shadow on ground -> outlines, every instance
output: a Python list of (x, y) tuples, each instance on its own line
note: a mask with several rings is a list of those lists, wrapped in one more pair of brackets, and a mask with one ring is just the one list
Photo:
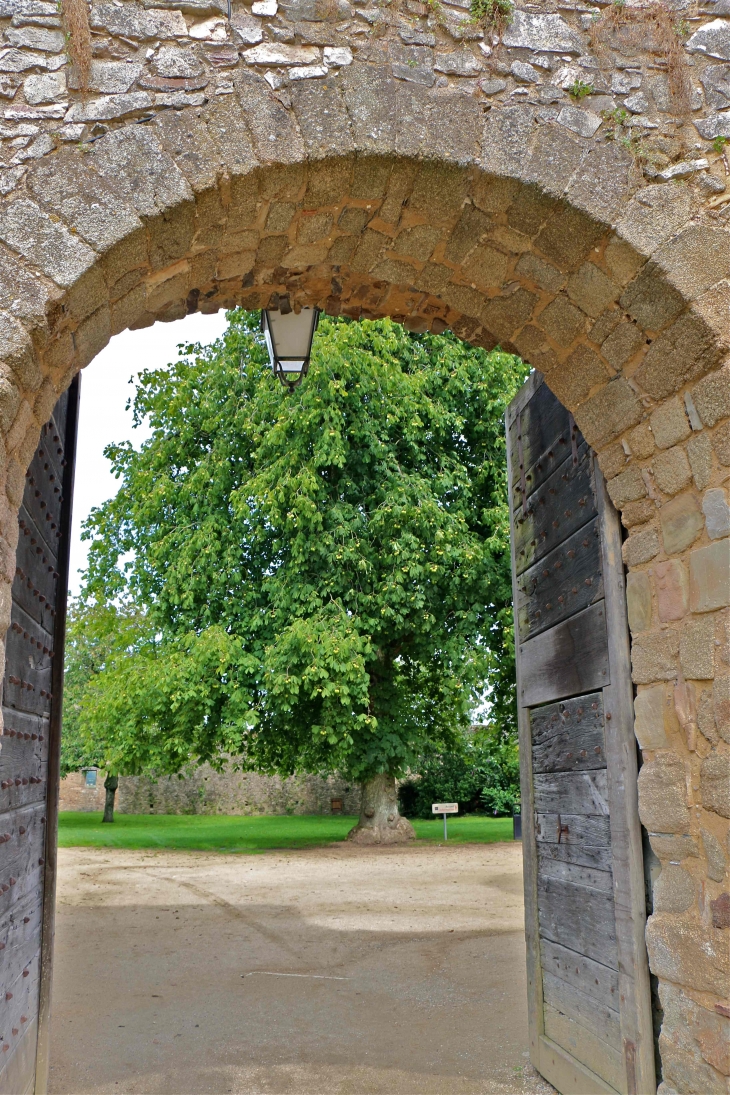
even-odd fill
[[(515, 892), (519, 863), (513, 849), (480, 854), (473, 849), (415, 849), (391, 854), (320, 850), (253, 858), (65, 850), (57, 931), (51, 1082), (51, 1093), (247, 1093), (441, 1095), (551, 1091), (528, 1066), (523, 934), (511, 924), (521, 913)], [(463, 927), (473, 901), (493, 903), (501, 893), (502, 906), (470, 930)]]

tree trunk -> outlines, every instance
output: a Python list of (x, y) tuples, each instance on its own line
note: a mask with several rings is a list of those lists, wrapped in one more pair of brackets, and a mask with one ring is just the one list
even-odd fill
[(102, 823), (112, 823), (114, 820), (114, 813), (115, 797), (118, 786), (118, 776), (109, 774), (105, 779), (104, 786), (106, 792), (104, 813)]
[(379, 774), (363, 782), (361, 812), (359, 822), (348, 834), (348, 840), (364, 845), (399, 844), (415, 839), (415, 832), (410, 822), (399, 814), (394, 776), (386, 774)]

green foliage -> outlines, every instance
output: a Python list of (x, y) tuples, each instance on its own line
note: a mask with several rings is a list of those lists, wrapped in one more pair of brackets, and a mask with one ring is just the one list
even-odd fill
[(580, 79), (576, 79), (572, 85), (568, 89), (570, 95), (579, 101), (585, 97), (593, 94), (594, 90), (593, 84), (584, 81)]
[(722, 155), (728, 140), (728, 138), (722, 135), (716, 135), (712, 142), (712, 148), (718, 155)]
[(112, 605), (71, 601), (68, 607), (64, 672), (63, 719), (61, 748), (61, 777), (87, 767), (106, 768), (106, 747), (104, 735), (97, 732), (92, 739), (81, 729), (81, 708), (94, 677), (118, 657), (123, 656), (139, 627), (135, 612)]
[(513, 0), (471, 0), (470, 9), (472, 21), (494, 29), (500, 34), (511, 21), (515, 6)]
[(511, 815), (513, 807), (520, 799), (518, 751), (515, 734), (501, 734), (493, 725), (472, 736), (462, 739), (461, 747), (445, 753), (429, 753), (416, 764), (415, 774), (401, 784), (399, 791), (399, 808), (406, 817), (431, 817), (431, 807), (434, 802), (458, 802), (462, 813), (486, 812), (495, 815)]
[(191, 762), (223, 766), (226, 754), (240, 757), (243, 767), (282, 774), (338, 770), (358, 781), (380, 771), (402, 774), (430, 744), (446, 750), (457, 737), (479, 695), (489, 686), (495, 720), (514, 720), (514, 679), (503, 413), (528, 368), (510, 355), (468, 348), (453, 336), (413, 335), (389, 320), (359, 323), (322, 319), (307, 381), (287, 396), (270, 373), (256, 315), (234, 312), (224, 338), (211, 347), (190, 347), (170, 369), (143, 372), (134, 405), (137, 420), (148, 416), (153, 434), (138, 453), (127, 443), (106, 450), (121, 484), (118, 495), (91, 515), (85, 535), (92, 538), (84, 596), (86, 610), (120, 603), (129, 617), (129, 634), (86, 683), (78, 724), (89, 741), (104, 741), (108, 761), (118, 772), (177, 772)]

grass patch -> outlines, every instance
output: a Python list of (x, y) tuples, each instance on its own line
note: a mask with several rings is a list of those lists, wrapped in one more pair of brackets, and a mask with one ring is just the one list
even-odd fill
[[(113, 824), (102, 824), (100, 813), (62, 812), (59, 816), (59, 846), (64, 847), (84, 846), (135, 849), (158, 849), (253, 853), (277, 849), (293, 849), (316, 846), (344, 840), (357, 818), (344, 816), (272, 816), (250, 817), (210, 815), (139, 815), (117, 814)], [(490, 843), (512, 839), (512, 819), (469, 816), (449, 819), (449, 843)], [(443, 820), (413, 821), (420, 842), (443, 843)]]

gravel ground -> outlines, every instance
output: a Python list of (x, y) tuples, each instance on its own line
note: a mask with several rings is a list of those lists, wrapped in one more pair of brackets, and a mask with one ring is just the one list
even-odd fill
[(60, 858), (50, 1095), (106, 1093), (352, 1095), (503, 1095), (553, 1092), (528, 1064), (520, 844), (503, 844), (364, 849), (344, 845), (252, 856), (62, 848)]

